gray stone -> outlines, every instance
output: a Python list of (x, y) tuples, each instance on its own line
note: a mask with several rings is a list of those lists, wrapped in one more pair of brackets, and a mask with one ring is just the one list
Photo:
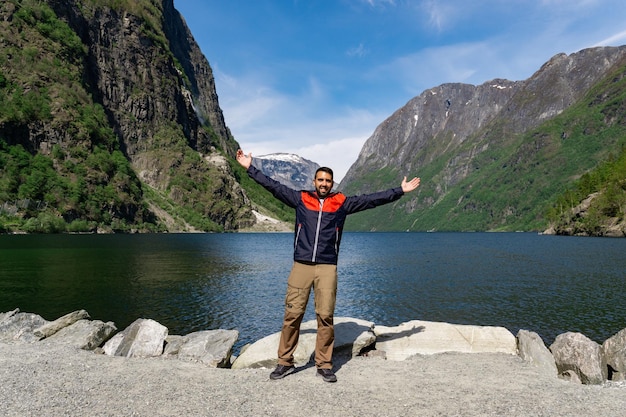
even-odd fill
[(37, 314), (17, 312), (20, 310), (15, 310), (4, 314), (0, 324), (0, 342), (17, 342), (15, 341), (30, 343), (39, 341), (41, 337), (35, 335), (33, 330), (49, 322)]
[(611, 380), (616, 381), (621, 381), (626, 379), (626, 328), (620, 331), (616, 334), (605, 341), (602, 345), (602, 349), (603, 355), (607, 364), (611, 369)]
[(18, 309), (13, 309), (15, 310), (0, 313), (0, 323), (1, 325), (4, 320), (7, 320), (16, 314), (20, 312), (20, 310)]
[[(334, 348), (335, 352), (349, 350), (353, 356), (359, 353), (367, 343), (373, 341), (375, 337), (368, 337), (365, 333), (370, 333), (373, 326), (372, 322), (351, 318), (335, 317), (334, 321), (335, 331), (335, 343)], [(250, 345), (242, 351), (232, 365), (232, 369), (255, 368), (273, 368), (277, 363), (277, 351), (281, 333), (274, 333)], [(299, 342), (294, 355), (294, 362), (296, 366), (302, 366), (308, 363), (315, 351), (316, 334), (317, 324), (315, 319), (301, 324)]]
[(417, 354), (431, 354), (447, 352), (478, 353), (496, 353), (517, 354), (517, 344), (515, 336), (509, 331), (502, 327), (464, 325), (416, 320), (403, 323), (396, 327), (375, 326), (373, 330), (377, 337), (376, 342), (376, 349), (385, 351), (387, 359), (400, 361)]
[(553, 356), (549, 349), (545, 345), (542, 339), (537, 333), (528, 331), (523, 329), (518, 331), (517, 338), (519, 356), (524, 360), (544, 370), (548, 373), (554, 375), (558, 375), (558, 370)]
[(90, 321), (90, 320), (83, 319), (77, 321), (70, 325), (59, 330), (45, 340), (51, 342), (64, 344), (86, 350), (94, 350), (111, 337), (111, 336), (117, 329), (113, 322), (109, 322), (105, 323), (99, 320)]
[(607, 378), (607, 370), (606, 363), (601, 352), (601, 346), (580, 333), (568, 332), (557, 336), (550, 349), (554, 357), (557, 368), (560, 374), (564, 374), (567, 371), (572, 371), (577, 374), (583, 384), (602, 384)]
[(232, 354), (232, 349), (239, 336), (239, 332), (235, 330), (227, 330), (219, 329), (217, 330), (210, 330), (191, 333), (182, 338), (183, 342), (178, 349), (178, 359), (188, 361), (199, 362), (211, 367), (224, 368), (230, 366), (230, 358)]
[[(354, 340), (351, 351), (351, 356), (354, 357), (359, 356), (363, 350), (375, 344), (376, 340), (376, 336), (370, 328), (357, 336), (356, 340)], [(356, 329), (354, 333), (358, 333), (358, 329)]]
[(185, 342), (185, 336), (177, 335), (168, 335), (165, 340), (165, 345), (163, 353), (164, 356), (173, 356), (178, 355), (180, 348)]
[(364, 353), (363, 356), (369, 358), (377, 358), (386, 360), (387, 359), (386, 352), (382, 350), (377, 350), (375, 349)]
[(45, 324), (34, 330), (34, 334), (39, 337), (44, 338), (51, 336), (63, 328), (71, 325), (79, 320), (91, 318), (90, 317), (86, 310), (79, 310), (65, 315), (51, 322)]
[(572, 370), (567, 370), (558, 375), (559, 378), (564, 380), (570, 382), (578, 384), (582, 384), (580, 378), (577, 373)]
[(110, 356), (114, 356), (123, 339), (124, 339), (124, 334), (122, 333), (117, 333), (104, 344), (103, 349), (103, 353), (106, 355)]
[(168, 329), (164, 326), (153, 320), (149, 319), (137, 319), (121, 333), (117, 334), (106, 343), (104, 347), (105, 354), (109, 355), (129, 357), (149, 357), (158, 356), (163, 353), (165, 339), (168, 333)]

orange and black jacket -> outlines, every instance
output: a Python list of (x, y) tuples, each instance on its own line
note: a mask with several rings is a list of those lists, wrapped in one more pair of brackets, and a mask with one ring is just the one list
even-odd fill
[(401, 187), (393, 188), (385, 191), (356, 196), (346, 196), (341, 193), (330, 193), (323, 199), (319, 199), (315, 191), (296, 191), (268, 177), (255, 167), (251, 165), (247, 172), (250, 177), (269, 191), (279, 200), (296, 210), (294, 249), (294, 260), (309, 263), (337, 264), (339, 249), (344, 223), (347, 215), (396, 201), (404, 194)]

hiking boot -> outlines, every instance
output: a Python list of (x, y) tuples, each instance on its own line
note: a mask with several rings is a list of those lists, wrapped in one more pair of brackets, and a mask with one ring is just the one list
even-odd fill
[(320, 368), (318, 369), (317, 370), (317, 375), (322, 377), (325, 382), (337, 382), (337, 380), (336, 376), (332, 370), (330, 369), (324, 369)]
[(293, 365), (288, 366), (282, 365), (278, 365), (275, 369), (270, 375), (270, 379), (275, 380), (284, 378), (286, 376), (291, 373), (296, 369)]

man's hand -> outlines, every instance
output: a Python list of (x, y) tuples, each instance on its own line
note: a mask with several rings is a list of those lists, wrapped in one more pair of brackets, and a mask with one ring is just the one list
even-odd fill
[(247, 155), (243, 154), (245, 153), (240, 149), (239, 148), (236, 155), (236, 159), (238, 163), (246, 169), (248, 169), (250, 166), (252, 162), (252, 152)]
[(406, 193), (415, 190), (420, 184), (420, 178), (414, 177), (411, 181), (407, 182), (407, 177), (405, 176), (401, 184), (401, 187), (404, 193)]

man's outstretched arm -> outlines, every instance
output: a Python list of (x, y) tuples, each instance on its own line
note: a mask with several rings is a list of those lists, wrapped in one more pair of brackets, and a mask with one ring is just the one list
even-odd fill
[(416, 177), (409, 181), (408, 182), (406, 176), (405, 176), (400, 186), (383, 191), (362, 195), (347, 197), (346, 202), (344, 206), (348, 214), (350, 214), (369, 209), (393, 202), (399, 199), (406, 193), (414, 190), (420, 185), (420, 178)]
[(407, 182), (407, 177), (405, 176), (401, 184), (401, 187), (404, 193), (406, 193), (415, 190), (420, 184), (420, 178), (416, 177), (415, 176), (412, 180)]

